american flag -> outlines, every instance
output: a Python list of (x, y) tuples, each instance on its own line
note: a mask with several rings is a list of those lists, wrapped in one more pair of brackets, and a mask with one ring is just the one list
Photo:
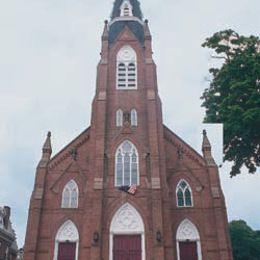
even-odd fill
[(133, 185), (129, 186), (123, 186), (119, 187), (119, 190), (123, 191), (132, 195), (135, 195), (137, 190), (137, 186), (136, 185)]

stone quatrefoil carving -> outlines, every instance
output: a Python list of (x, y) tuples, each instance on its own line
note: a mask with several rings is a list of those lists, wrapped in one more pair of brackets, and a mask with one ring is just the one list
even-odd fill
[(180, 240), (188, 240), (186, 239), (193, 240), (198, 240), (199, 238), (199, 234), (196, 227), (188, 220), (184, 220), (179, 227), (177, 233), (177, 239)]
[(140, 216), (136, 210), (131, 206), (131, 205), (127, 204), (122, 207), (119, 210), (116, 214), (113, 221), (112, 225), (111, 230), (115, 232), (143, 232), (144, 228), (142, 220)]
[(73, 226), (69, 225), (65, 227), (62, 233), (62, 236), (66, 237), (71, 238), (75, 237), (75, 231)]
[(138, 227), (138, 223), (137, 223), (135, 214), (129, 209), (126, 209), (119, 214), (116, 224), (117, 227), (122, 230), (136, 230)]
[(65, 240), (73, 241), (77, 241), (79, 237), (78, 231), (75, 225), (72, 221), (68, 220), (70, 221), (65, 222), (59, 230), (56, 236), (56, 240), (61, 241), (67, 241)]

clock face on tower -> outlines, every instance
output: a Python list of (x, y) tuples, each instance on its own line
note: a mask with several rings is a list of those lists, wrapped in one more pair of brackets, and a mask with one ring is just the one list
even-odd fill
[(125, 46), (119, 51), (118, 56), (118, 60), (127, 62), (131, 61), (135, 61), (136, 59), (136, 54), (134, 50), (133, 50), (131, 46), (127, 45)]

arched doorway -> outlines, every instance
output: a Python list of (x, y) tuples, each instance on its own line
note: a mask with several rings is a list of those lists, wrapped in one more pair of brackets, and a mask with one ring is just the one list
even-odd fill
[(68, 220), (60, 227), (56, 235), (55, 241), (54, 260), (78, 260), (78, 254), (79, 234), (77, 228), (73, 222), (69, 220)]
[(145, 260), (145, 245), (144, 224), (142, 218), (138, 212), (133, 206), (127, 203), (120, 207), (115, 214), (112, 220), (110, 228), (110, 254), (109, 259), (112, 260), (122, 259), (139, 260)]
[(178, 260), (202, 260), (201, 249), (200, 236), (198, 231), (196, 227), (190, 220), (186, 219), (182, 221), (177, 230), (176, 238), (177, 244), (177, 254)]

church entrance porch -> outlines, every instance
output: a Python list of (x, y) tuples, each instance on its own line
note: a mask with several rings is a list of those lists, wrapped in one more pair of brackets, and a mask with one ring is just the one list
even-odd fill
[(113, 239), (113, 260), (140, 260), (142, 259), (141, 255), (142, 255), (141, 235), (115, 235)]

